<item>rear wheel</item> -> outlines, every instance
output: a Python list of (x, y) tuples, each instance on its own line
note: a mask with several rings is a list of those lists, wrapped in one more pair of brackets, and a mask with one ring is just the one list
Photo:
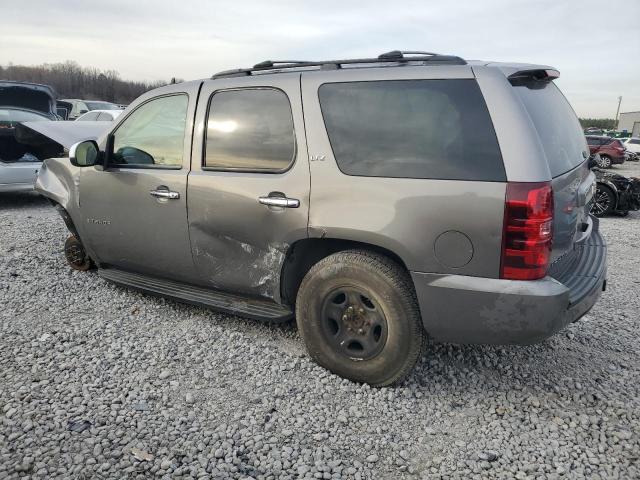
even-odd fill
[(65, 241), (64, 251), (67, 262), (73, 269), (81, 271), (86, 271), (90, 269), (92, 265), (91, 258), (87, 255), (83, 245), (73, 234)]
[(409, 276), (398, 264), (384, 256), (365, 251), (344, 251), (329, 256), (312, 267), (303, 280), (298, 293), (296, 304), (296, 317), (299, 330), (311, 357), (322, 366), (343, 377), (377, 386), (390, 385), (402, 379), (414, 366), (421, 353), (424, 339), (424, 333), (413, 287)]
[(591, 209), (591, 213), (598, 217), (604, 216), (612, 212), (615, 208), (616, 204), (616, 200), (614, 192), (608, 187), (599, 183), (598, 183)]
[(612, 164), (612, 161), (610, 157), (606, 155), (600, 155), (596, 157), (596, 162), (599, 167), (604, 168), (610, 168)]

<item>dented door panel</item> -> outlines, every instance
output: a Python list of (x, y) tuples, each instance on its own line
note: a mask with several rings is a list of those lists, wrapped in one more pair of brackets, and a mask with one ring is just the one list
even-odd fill
[[(202, 284), (218, 289), (279, 300), (281, 269), (288, 249), (295, 241), (307, 237), (310, 180), (300, 96), (300, 73), (280, 75), (269, 79), (269, 85), (264, 85), (259, 77), (236, 78), (204, 83), (200, 94), (194, 136), (191, 172), (188, 183), (189, 230), (193, 259)], [(207, 170), (203, 165), (206, 136), (206, 122), (210, 97), (215, 93), (232, 89), (273, 87), (285, 93), (290, 103), (295, 133), (295, 152), (293, 164), (286, 171), (278, 173), (265, 173), (242, 171)], [(259, 203), (258, 198), (273, 192), (281, 192), (290, 198), (300, 200), (297, 208), (274, 207)]]

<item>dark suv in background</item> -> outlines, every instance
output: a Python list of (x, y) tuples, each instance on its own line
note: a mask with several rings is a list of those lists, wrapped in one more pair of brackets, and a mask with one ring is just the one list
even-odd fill
[(606, 245), (589, 210), (596, 179), (588, 167), (588, 148), (575, 113), (553, 81), (560, 75), (552, 67), (473, 61), (447, 55), (393, 51), (376, 58), (307, 62), (263, 62), (251, 68), (221, 72), (209, 79), (173, 84), (147, 93), (130, 105), (97, 142), (87, 141), (72, 146), (68, 158), (48, 160), (39, 176), (36, 189), (56, 203), (72, 234), (64, 250), (72, 267), (85, 270), (95, 263), (102, 278), (160, 295), (260, 319), (283, 320), (295, 317), (309, 354), (321, 365), (347, 378), (380, 386), (396, 382), (409, 372), (421, 354), (425, 334), (442, 341), (472, 343), (529, 343), (541, 341), (582, 316), (593, 306), (606, 284)]
[(599, 167), (604, 168), (610, 168), (612, 164), (623, 164), (625, 161), (625, 148), (621, 141), (617, 139), (605, 136), (586, 135), (591, 155), (599, 154), (595, 158)]

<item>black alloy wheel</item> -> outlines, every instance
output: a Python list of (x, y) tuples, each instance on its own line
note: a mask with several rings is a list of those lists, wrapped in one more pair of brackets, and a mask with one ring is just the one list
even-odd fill
[(615, 208), (616, 201), (614, 192), (608, 187), (598, 184), (592, 205), (591, 206), (591, 213), (598, 217), (602, 217), (612, 212)]

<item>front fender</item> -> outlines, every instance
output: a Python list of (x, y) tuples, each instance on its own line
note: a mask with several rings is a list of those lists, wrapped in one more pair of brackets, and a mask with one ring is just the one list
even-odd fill
[(42, 195), (60, 205), (69, 213), (78, 208), (79, 204), (78, 190), (80, 169), (73, 166), (67, 158), (52, 158), (44, 161), (35, 183), (35, 190)]

